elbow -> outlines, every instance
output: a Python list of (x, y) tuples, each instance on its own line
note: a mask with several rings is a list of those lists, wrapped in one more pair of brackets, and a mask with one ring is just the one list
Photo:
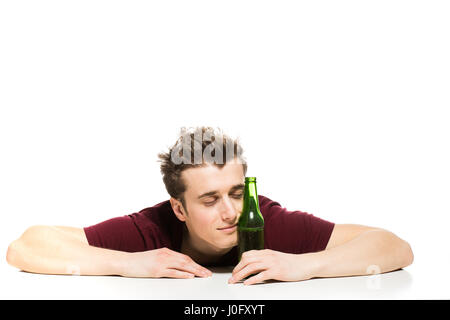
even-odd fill
[(9, 265), (16, 267), (18, 267), (18, 263), (20, 254), (19, 255), (18, 248), (19, 244), (18, 244), (17, 240), (16, 240), (9, 245), (6, 254), (6, 260)]
[(404, 241), (404, 258), (403, 267), (406, 267), (412, 264), (414, 260), (414, 254), (410, 245), (408, 242)]
[(22, 234), (20, 238), (14, 241), (8, 246), (6, 254), (6, 262), (10, 265), (23, 270), (23, 263), (26, 259), (25, 258), (27, 254), (30, 250), (30, 245), (37, 240), (39, 233), (43, 233), (41, 232), (43, 226), (31, 226)]
[(390, 262), (388, 264), (390, 270), (396, 270), (401, 269), (408, 266), (412, 264), (414, 260), (414, 256), (413, 251), (410, 245), (407, 241), (403, 240), (393, 233), (385, 230), (383, 230), (381, 240), (383, 244), (381, 246), (384, 253)]
[(414, 256), (413, 251), (410, 244), (406, 241), (391, 233), (392, 237), (389, 247), (396, 248), (392, 252), (392, 256), (395, 262), (394, 263), (396, 267), (395, 269), (401, 269), (406, 267), (412, 264), (414, 260)]

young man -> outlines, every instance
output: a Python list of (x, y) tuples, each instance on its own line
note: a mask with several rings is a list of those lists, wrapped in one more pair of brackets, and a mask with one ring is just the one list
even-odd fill
[(34, 226), (28, 228), (20, 238), (10, 244), (7, 254), (7, 262), (27, 272), (58, 274), (105, 275), (119, 275), (127, 277), (168, 277), (177, 278), (208, 277), (213, 273), (206, 266), (229, 265), (235, 266), (228, 283), (236, 283), (251, 275), (243, 284), (255, 284), (270, 279), (285, 281), (298, 281), (318, 277), (349, 276), (391, 271), (410, 265), (413, 260), (413, 254), (409, 244), (387, 230), (359, 225), (348, 225), (334, 224), (302, 211), (289, 211), (278, 203), (264, 196), (259, 196), (260, 210), (265, 220), (265, 249), (250, 251), (243, 254), (241, 261), (237, 261), (237, 235), (236, 226), (242, 207), (244, 181), (247, 168), (239, 142), (208, 127), (200, 127), (191, 132), (182, 131), (181, 136), (169, 152), (159, 154), (162, 176), (171, 199), (132, 214), (111, 219), (83, 229), (68, 227)]

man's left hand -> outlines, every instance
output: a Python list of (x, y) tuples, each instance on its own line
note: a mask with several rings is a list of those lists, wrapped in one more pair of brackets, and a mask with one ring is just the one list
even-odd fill
[(309, 279), (313, 277), (313, 261), (310, 254), (290, 254), (272, 250), (267, 249), (263, 250), (253, 250), (242, 253), (241, 261), (235, 267), (232, 272), (232, 276), (228, 282), (230, 284), (238, 282), (247, 277), (253, 275), (244, 281), (245, 285), (260, 283), (270, 279), (284, 281), (297, 281)]

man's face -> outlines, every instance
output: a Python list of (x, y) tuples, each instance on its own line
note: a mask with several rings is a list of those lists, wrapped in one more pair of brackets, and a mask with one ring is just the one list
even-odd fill
[(182, 172), (182, 177), (187, 187), (184, 196), (187, 212), (187, 216), (185, 216), (185, 222), (189, 232), (190, 241), (198, 248), (206, 251), (219, 252), (231, 248), (237, 244), (237, 229), (236, 225), (240, 214), (242, 210), (244, 185), (244, 174), (242, 164), (235, 162), (230, 162), (221, 168), (209, 164), (203, 167), (191, 168)]

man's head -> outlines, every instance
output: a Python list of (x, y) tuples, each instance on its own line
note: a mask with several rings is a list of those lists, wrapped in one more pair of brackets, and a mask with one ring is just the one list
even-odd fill
[(161, 162), (161, 171), (166, 189), (171, 197), (170, 201), (173, 209), (178, 219), (186, 223), (191, 240), (208, 251), (219, 251), (235, 246), (237, 239), (236, 228), (227, 230), (223, 228), (235, 225), (242, 209), (243, 189), (247, 165), (242, 155), (242, 149), (239, 142), (210, 127), (198, 127), (187, 131), (183, 127), (180, 137), (167, 153), (160, 153), (158, 156)]

